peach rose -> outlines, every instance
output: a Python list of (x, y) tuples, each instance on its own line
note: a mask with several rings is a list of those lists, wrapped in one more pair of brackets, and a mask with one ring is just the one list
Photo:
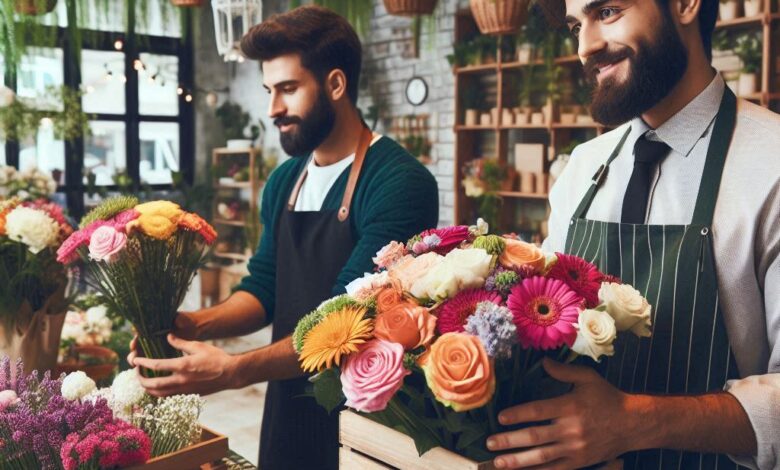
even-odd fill
[(376, 296), (376, 307), (377, 313), (382, 313), (394, 307), (399, 304), (409, 302), (405, 298), (402, 290), (401, 290), (395, 286), (391, 286), (381, 289)]
[(525, 266), (531, 268), (536, 272), (540, 272), (544, 269), (546, 259), (544, 254), (536, 245), (518, 240), (505, 238), (506, 246), (499, 258), (499, 263), (504, 267), (510, 269), (517, 269)]
[(424, 371), (428, 386), (438, 401), (458, 412), (468, 411), (485, 405), (491, 398), (495, 390), (495, 376), (492, 361), (487, 354), (479, 338), (465, 333), (450, 332), (441, 336), (432, 344), (430, 351), (420, 359), (420, 364)]
[(401, 303), (378, 315), (375, 323), (374, 336), (380, 339), (401, 344), (405, 350), (411, 350), (429, 344), (433, 337), (437, 320), (426, 308), (410, 303)]
[(407, 255), (393, 265), (388, 272), (393, 283), (401, 288), (404, 292), (409, 292), (414, 284), (429, 271), (443, 261), (444, 257), (434, 252), (429, 252), (417, 257)]

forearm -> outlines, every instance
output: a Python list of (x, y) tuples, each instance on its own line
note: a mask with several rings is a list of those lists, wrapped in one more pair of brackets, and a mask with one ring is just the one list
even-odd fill
[(266, 314), (262, 304), (254, 295), (244, 291), (237, 291), (226, 300), (218, 305), (198, 311), (193, 314), (197, 324), (197, 339), (201, 341), (246, 335), (255, 332), (265, 325)]
[(757, 451), (757, 443), (754, 431), (746, 413), (735, 397), (728, 393), (711, 393), (697, 396), (669, 396), (629, 395), (627, 402), (630, 414), (636, 419), (634, 428), (637, 434), (631, 440), (637, 444), (633, 450), (655, 448), (679, 449), (691, 451), (721, 453), (736, 455), (755, 455)]
[(299, 365), (297, 354), (292, 345), (291, 337), (289, 336), (264, 347), (234, 356), (235, 366), (235, 388), (239, 388), (256, 383), (272, 380), (284, 380), (299, 377), (305, 375)]

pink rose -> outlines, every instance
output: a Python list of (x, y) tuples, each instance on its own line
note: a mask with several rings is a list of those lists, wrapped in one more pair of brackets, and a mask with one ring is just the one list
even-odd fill
[(114, 227), (106, 225), (98, 228), (92, 233), (89, 244), (89, 255), (92, 260), (110, 262), (113, 257), (124, 248), (127, 238), (125, 234), (115, 229)]
[(404, 291), (409, 292), (414, 284), (442, 261), (444, 257), (434, 252), (429, 252), (415, 258), (409, 254), (394, 264), (388, 271), (390, 278), (394, 285)]
[(10, 406), (16, 404), (19, 400), (17, 395), (15, 391), (11, 390), (0, 391), (0, 412), (4, 411)]
[(358, 353), (348, 356), (342, 368), (341, 379), (343, 392), (346, 398), (346, 406), (362, 412), (374, 412), (384, 410), (391, 399), (402, 385), (404, 377), (412, 372), (404, 368), (403, 361), (404, 349), (402, 345), (381, 340), (375, 339), (365, 344)]
[(387, 268), (399, 260), (408, 253), (404, 244), (396, 241), (392, 241), (381, 249), (372, 260), (378, 268)]

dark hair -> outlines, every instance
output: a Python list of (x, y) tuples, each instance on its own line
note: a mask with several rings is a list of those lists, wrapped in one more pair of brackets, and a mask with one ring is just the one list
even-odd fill
[[(698, 17), (699, 19), (699, 26), (704, 52), (710, 61), (712, 57), (712, 38), (718, 14), (719, 0), (702, 0), (701, 6)], [(537, 4), (540, 10), (532, 13), (543, 14), (550, 25), (556, 28), (561, 27), (565, 25), (565, 0), (540, 0)], [(667, 18), (670, 17), (665, 13), (669, 13), (669, 0), (655, 0)]]
[(331, 70), (338, 69), (343, 71), (346, 77), (347, 93), (352, 103), (357, 104), (362, 49), (360, 41), (354, 29), (345, 19), (329, 9), (313, 5), (309, 5), (296, 8), (288, 12), (274, 15), (249, 30), (241, 40), (241, 50), (248, 58), (265, 61), (289, 54), (298, 54), (304, 67), (312, 72), (321, 84)]

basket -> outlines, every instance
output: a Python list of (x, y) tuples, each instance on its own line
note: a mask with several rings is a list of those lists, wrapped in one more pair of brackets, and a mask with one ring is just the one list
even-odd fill
[(525, 22), (528, 12), (528, 0), (470, 0), (470, 5), (472, 13), (481, 33), (493, 35), (510, 34), (516, 32), (521, 24)]
[(384, 0), (385, 7), (388, 13), (392, 15), (403, 16), (408, 16), (427, 15), (432, 14), (437, 4), (437, 0)]

